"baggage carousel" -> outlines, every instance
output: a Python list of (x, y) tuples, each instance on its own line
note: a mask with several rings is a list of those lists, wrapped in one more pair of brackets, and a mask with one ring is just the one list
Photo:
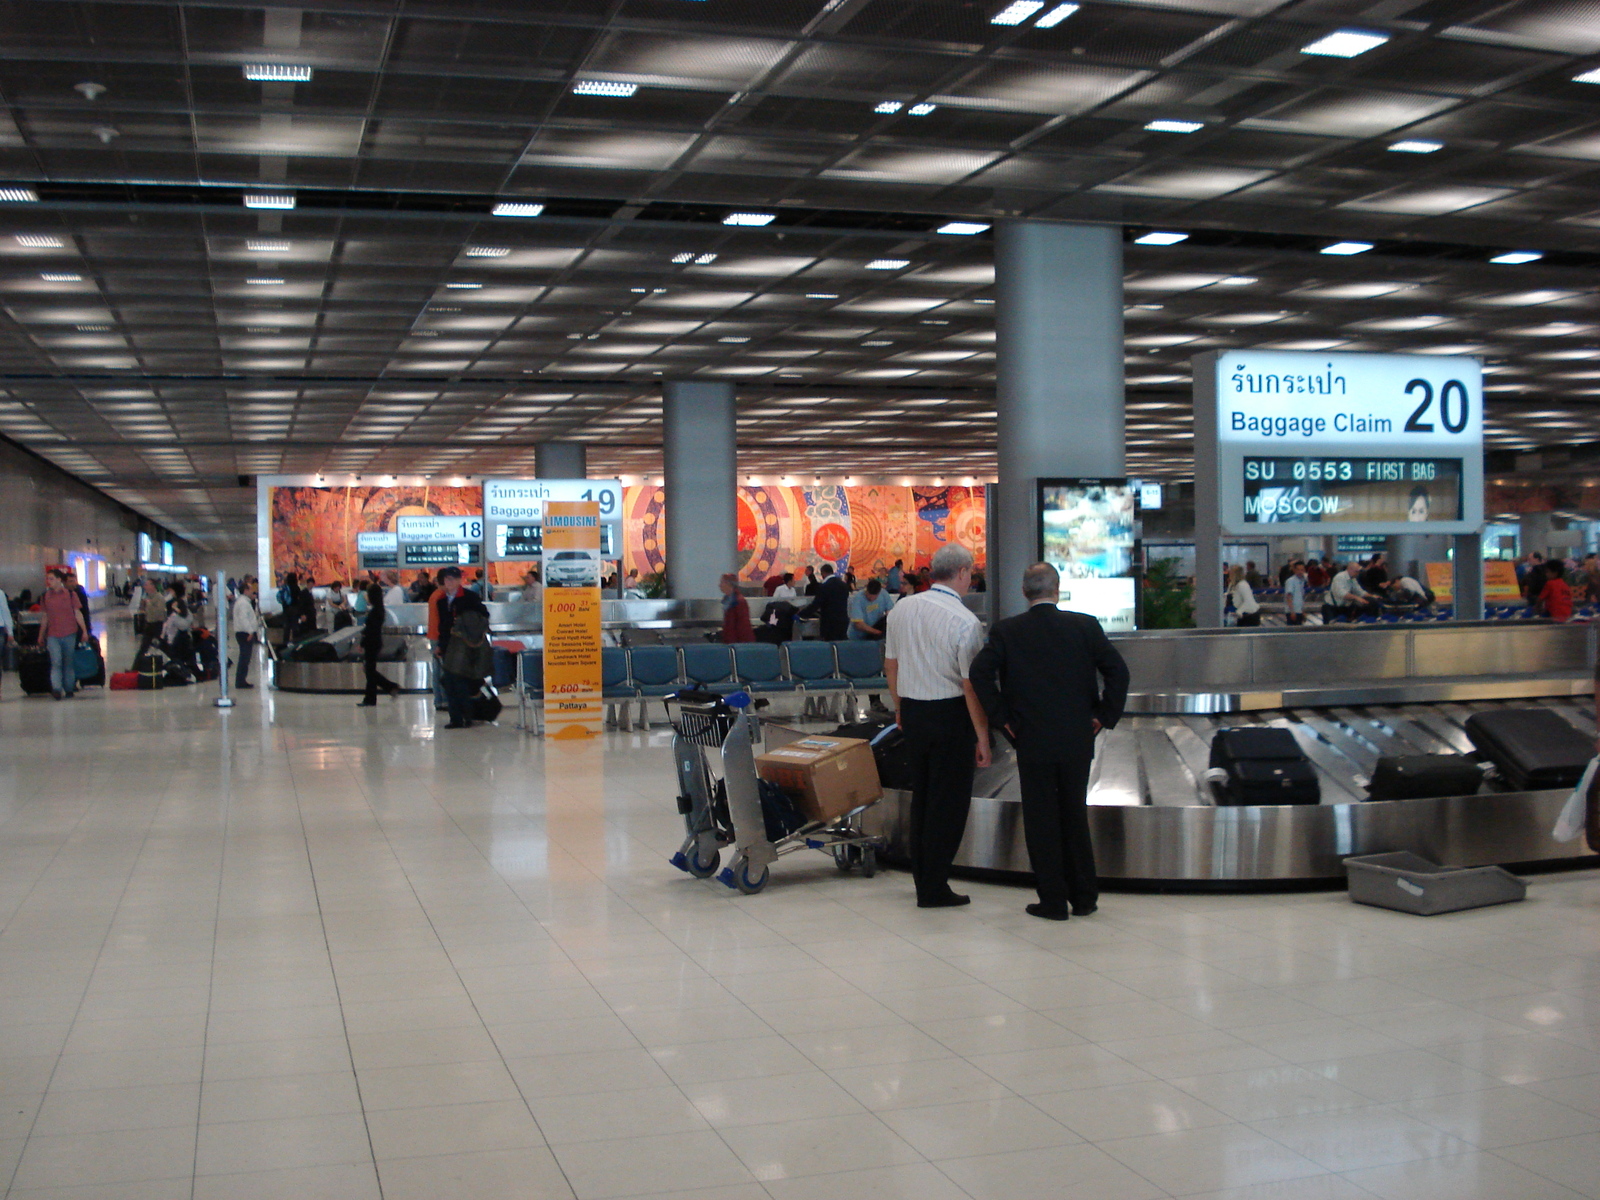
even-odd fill
[[(1474, 712), (1497, 707), (1547, 706), (1591, 739), (1596, 736), (1593, 693), (1594, 631), (1585, 627), (1462, 625), (1413, 630), (1223, 631), (1116, 638), (1133, 670), (1135, 690), (1123, 722), (1098, 739), (1090, 793), (1090, 818), (1101, 879), (1110, 886), (1219, 890), (1323, 885), (1343, 880), (1345, 857), (1405, 850), (1446, 865), (1600, 866), (1584, 842), (1558, 843), (1549, 835), (1568, 791), (1501, 791), (1491, 775), (1475, 795), (1399, 801), (1365, 801), (1367, 781), (1380, 755), (1473, 752), (1463, 724)], [(1289, 728), (1320, 776), (1320, 805), (1220, 807), (1204, 778), (1215, 730), (1249, 723)], [(977, 780), (969, 823), (955, 863), (959, 873), (1024, 877), (1030, 875), (1014, 763), (1007, 749)], [(906, 860), (910, 794), (892, 789), (868, 815), (871, 831), (888, 837), (891, 859)]]

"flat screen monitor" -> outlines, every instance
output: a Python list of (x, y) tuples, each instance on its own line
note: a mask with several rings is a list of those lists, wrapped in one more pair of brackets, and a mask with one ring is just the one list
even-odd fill
[(1132, 631), (1136, 626), (1137, 584), (1135, 572), (1135, 489), (1124, 479), (1042, 479), (1038, 481), (1039, 558), (1056, 568), (1061, 577), (1058, 607), (1094, 615), (1108, 632)]

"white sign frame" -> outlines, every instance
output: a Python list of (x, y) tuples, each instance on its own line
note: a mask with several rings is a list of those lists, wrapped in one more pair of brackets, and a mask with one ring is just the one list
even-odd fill
[(541, 562), (540, 555), (502, 556), (495, 548), (502, 542), (497, 531), (504, 526), (543, 525), (543, 505), (549, 501), (591, 501), (599, 504), (601, 511), (602, 540), (609, 542), (613, 552), (609, 557), (613, 560), (622, 558), (624, 485), (617, 479), (484, 479), (483, 484), (485, 527), (484, 556), (487, 561)]
[(357, 533), (357, 553), (398, 553), (398, 534), (394, 532), (372, 531), (365, 531)]
[(397, 546), (421, 544), (438, 544), (481, 543), (484, 537), (485, 523), (482, 514), (470, 514), (447, 516), (403, 514), (396, 518)]

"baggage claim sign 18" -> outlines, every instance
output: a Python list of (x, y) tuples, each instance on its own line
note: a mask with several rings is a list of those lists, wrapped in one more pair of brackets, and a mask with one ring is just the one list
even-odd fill
[(1210, 458), (1222, 530), (1228, 533), (1326, 534), (1355, 529), (1374, 534), (1475, 533), (1483, 522), (1482, 435), (1482, 370), (1476, 359), (1423, 355), (1228, 351), (1200, 355), (1195, 361), (1197, 500), (1205, 489), (1198, 481)]

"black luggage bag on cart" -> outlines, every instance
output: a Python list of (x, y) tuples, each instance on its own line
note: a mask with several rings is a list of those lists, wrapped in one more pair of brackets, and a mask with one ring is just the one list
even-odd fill
[(20, 682), (24, 693), (28, 695), (38, 695), (51, 693), (50, 662), (48, 651), (42, 648), (29, 647), (20, 649), (18, 656), (18, 670)]
[(1571, 788), (1579, 782), (1589, 761), (1594, 755), (1593, 741), (1552, 710), (1543, 708), (1513, 708), (1474, 713), (1465, 724), (1465, 731), (1476, 749), (1494, 765), (1507, 786), (1516, 791)]
[(1464, 755), (1420, 754), (1400, 756), (1384, 756), (1378, 760), (1368, 788), (1368, 800), (1381, 801), (1472, 795), (1479, 791), (1483, 778), (1482, 766)]
[(868, 741), (872, 747), (881, 785), (885, 788), (908, 790), (912, 788), (911, 772), (903, 733), (896, 725), (892, 715), (860, 722), (843, 724), (831, 732), (833, 737), (853, 738)]
[(1227, 779), (1220, 789), (1219, 804), (1228, 806), (1306, 804), (1320, 804), (1320, 783), (1314, 768), (1289, 730), (1266, 725), (1218, 730), (1213, 739), (1209, 760), (1211, 768), (1226, 771)]

